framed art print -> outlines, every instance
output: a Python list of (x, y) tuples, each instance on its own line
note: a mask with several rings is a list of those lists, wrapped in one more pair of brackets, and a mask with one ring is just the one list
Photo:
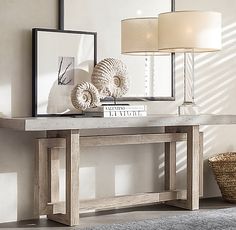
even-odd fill
[(96, 33), (90, 32), (74, 31), (43, 29), (34, 28), (33, 31), (33, 92), (32, 115), (35, 116), (67, 116), (74, 115), (78, 113), (71, 103), (70, 95), (72, 90), (75, 86), (83, 81), (91, 82), (91, 77), (93, 69), (96, 63)]

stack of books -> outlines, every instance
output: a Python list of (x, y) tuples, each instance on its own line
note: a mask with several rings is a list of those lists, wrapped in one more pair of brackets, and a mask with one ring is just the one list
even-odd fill
[(105, 105), (94, 108), (90, 108), (85, 111), (84, 111), (86, 116), (97, 117), (140, 117), (147, 116), (147, 106), (145, 105)]

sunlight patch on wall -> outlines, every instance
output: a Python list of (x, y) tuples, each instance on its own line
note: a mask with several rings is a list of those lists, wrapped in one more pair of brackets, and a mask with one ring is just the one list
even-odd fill
[(17, 219), (17, 173), (0, 173), (0, 186), (1, 190), (0, 203), (0, 221), (1, 223), (4, 222), (16, 221)]
[(133, 171), (134, 173), (133, 166), (131, 165), (118, 165), (116, 166), (115, 167), (115, 195), (125, 195), (133, 193), (132, 188), (133, 190), (133, 184), (134, 178)]
[(66, 199), (66, 195), (65, 197), (66, 192), (65, 185), (66, 184), (65, 177), (65, 169), (60, 169), (59, 172), (59, 200), (61, 201), (65, 201)]
[(0, 109), (1, 107), (0, 113), (0, 117), (4, 117), (12, 115), (11, 114), (11, 85), (0, 85), (0, 96), (2, 100), (0, 100)]
[(80, 199), (92, 199), (96, 197), (96, 168), (94, 167), (83, 167), (81, 168), (80, 169)]

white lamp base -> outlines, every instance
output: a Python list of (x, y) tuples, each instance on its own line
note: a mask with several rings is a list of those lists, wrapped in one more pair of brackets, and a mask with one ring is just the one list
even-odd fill
[(186, 102), (184, 103), (178, 107), (178, 115), (198, 115), (199, 113), (199, 107), (194, 103), (190, 102)]

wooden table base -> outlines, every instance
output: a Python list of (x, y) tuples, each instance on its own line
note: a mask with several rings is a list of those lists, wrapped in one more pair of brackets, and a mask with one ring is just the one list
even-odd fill
[[(199, 126), (181, 126), (177, 127), (166, 127), (164, 131), (171, 133), (187, 133), (187, 200), (183, 201), (184, 200), (178, 201), (171, 201), (167, 202), (167, 204), (191, 210), (195, 210), (199, 209), (199, 197), (203, 195), (203, 133), (199, 133)], [(171, 142), (169, 143), (165, 143), (165, 190), (176, 190), (176, 143)]]
[[(149, 134), (116, 135), (98, 136), (80, 137), (79, 130), (57, 131), (47, 131), (47, 138), (37, 139), (36, 163), (35, 172), (35, 198), (34, 205), (35, 217), (42, 215), (47, 215), (49, 219), (71, 226), (79, 224), (79, 214), (83, 212), (104, 210), (156, 203), (166, 201), (172, 205), (180, 206), (187, 209), (194, 210), (199, 208), (199, 174), (202, 169), (202, 164), (200, 160), (202, 153), (202, 136), (199, 132), (199, 126), (181, 126), (177, 127), (165, 127), (165, 133)], [(165, 187), (166, 191), (161, 193), (147, 193), (98, 199), (79, 201), (79, 164), (80, 146), (98, 146), (130, 144), (164, 143), (165, 141)], [(176, 191), (176, 142), (187, 141), (187, 190)], [(59, 160), (59, 148), (65, 149), (66, 165), (66, 201), (62, 203), (59, 199), (59, 171), (60, 167)], [(202, 189), (202, 181), (200, 187)], [(183, 205), (184, 198), (186, 200)]]

